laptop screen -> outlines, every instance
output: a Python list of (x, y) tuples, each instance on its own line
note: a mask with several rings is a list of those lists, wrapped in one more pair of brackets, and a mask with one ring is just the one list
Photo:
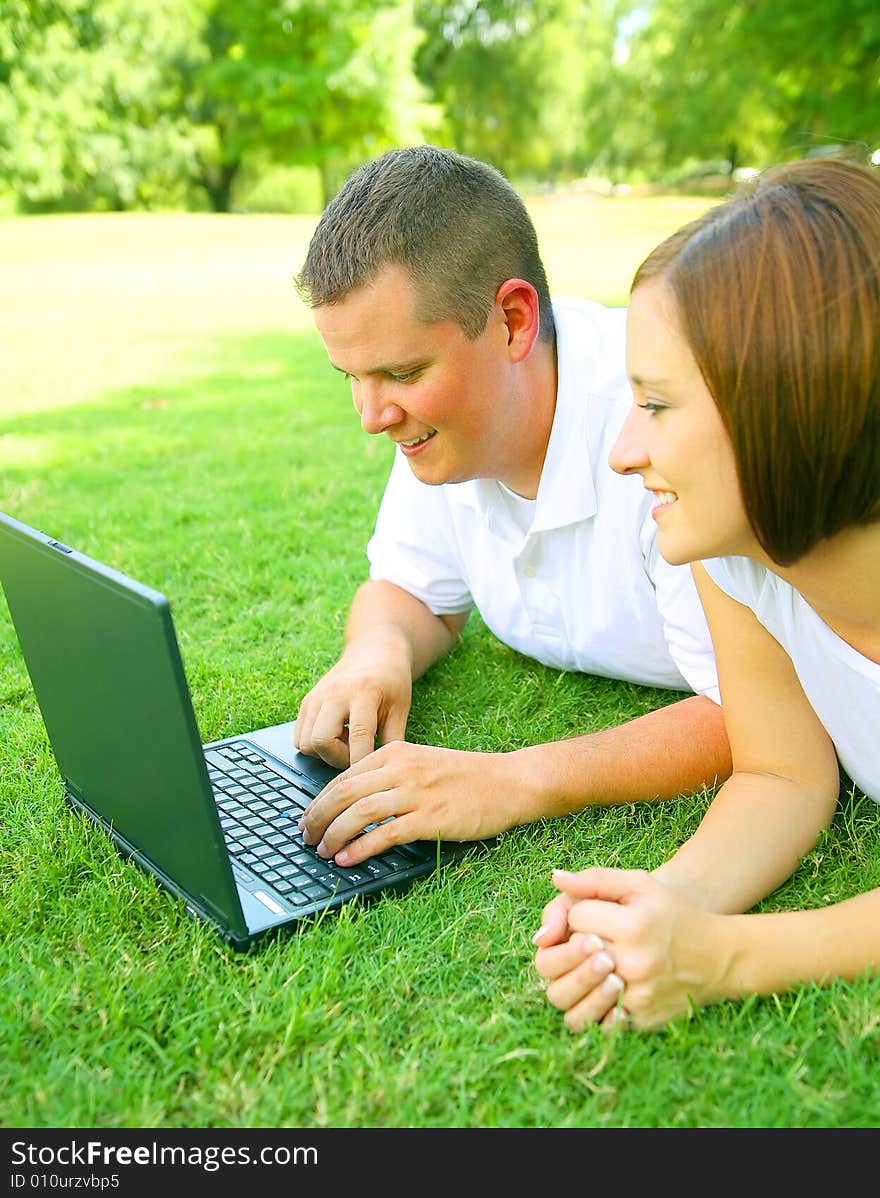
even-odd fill
[(54, 754), (69, 791), (124, 839), (126, 846), (149, 858), (160, 871), (221, 915), (223, 924), (244, 924), (206, 774), (200, 738), (167, 601), (162, 595), (0, 514), (0, 577)]

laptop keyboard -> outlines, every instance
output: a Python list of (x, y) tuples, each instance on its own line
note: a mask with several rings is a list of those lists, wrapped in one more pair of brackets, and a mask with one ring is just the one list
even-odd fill
[(317, 855), (315, 848), (305, 844), (297, 827), (302, 812), (321, 787), (303, 774), (298, 783), (274, 770), (268, 762), (245, 742), (204, 750), (210, 779), (234, 873), (246, 878), (236, 863), (246, 867), (294, 906), (303, 906), (327, 899), (332, 895), (351, 894), (370, 881), (390, 878), (424, 859), (424, 854), (409, 845), (396, 846), (351, 868), (343, 868)]

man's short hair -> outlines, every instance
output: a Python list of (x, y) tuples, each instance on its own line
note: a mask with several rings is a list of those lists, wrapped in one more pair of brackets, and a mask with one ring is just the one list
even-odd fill
[(880, 521), (880, 174), (876, 169), (840, 159), (815, 159), (785, 164), (766, 171), (753, 187), (716, 206), (657, 246), (637, 270), (632, 289), (655, 277), (669, 287), (675, 299), (676, 318), (718, 408), (732, 442), (745, 509), (758, 541), (775, 562), (789, 566), (820, 542), (847, 528)]
[(384, 266), (401, 265), (416, 286), (418, 320), (428, 323), (453, 320), (471, 340), (483, 333), (500, 285), (509, 278), (523, 278), (537, 290), (540, 308), (540, 338), (552, 343), (554, 328), (547, 279), (539, 252), (536, 231), (523, 201), (500, 171), (488, 164), (446, 149), (423, 145), (392, 150), (356, 170), (323, 212), (308, 249), (306, 260), (295, 281), (299, 294), (313, 308), (337, 302), (373, 279)]

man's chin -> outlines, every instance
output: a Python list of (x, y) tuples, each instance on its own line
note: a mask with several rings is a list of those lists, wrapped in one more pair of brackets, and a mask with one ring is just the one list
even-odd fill
[(419, 481), (426, 485), (435, 486), (453, 482), (464, 481), (455, 477), (451, 477), (447, 472), (436, 468), (432, 469), (427, 464), (423, 465), (416, 460), (408, 463), (413, 474)]

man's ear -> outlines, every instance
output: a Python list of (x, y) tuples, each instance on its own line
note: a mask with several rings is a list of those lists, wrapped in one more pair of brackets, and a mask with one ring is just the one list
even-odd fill
[(506, 327), (508, 350), (512, 361), (524, 361), (528, 356), (540, 334), (540, 306), (537, 292), (533, 285), (521, 278), (512, 278), (504, 281), (497, 290), (495, 301), (500, 310)]

